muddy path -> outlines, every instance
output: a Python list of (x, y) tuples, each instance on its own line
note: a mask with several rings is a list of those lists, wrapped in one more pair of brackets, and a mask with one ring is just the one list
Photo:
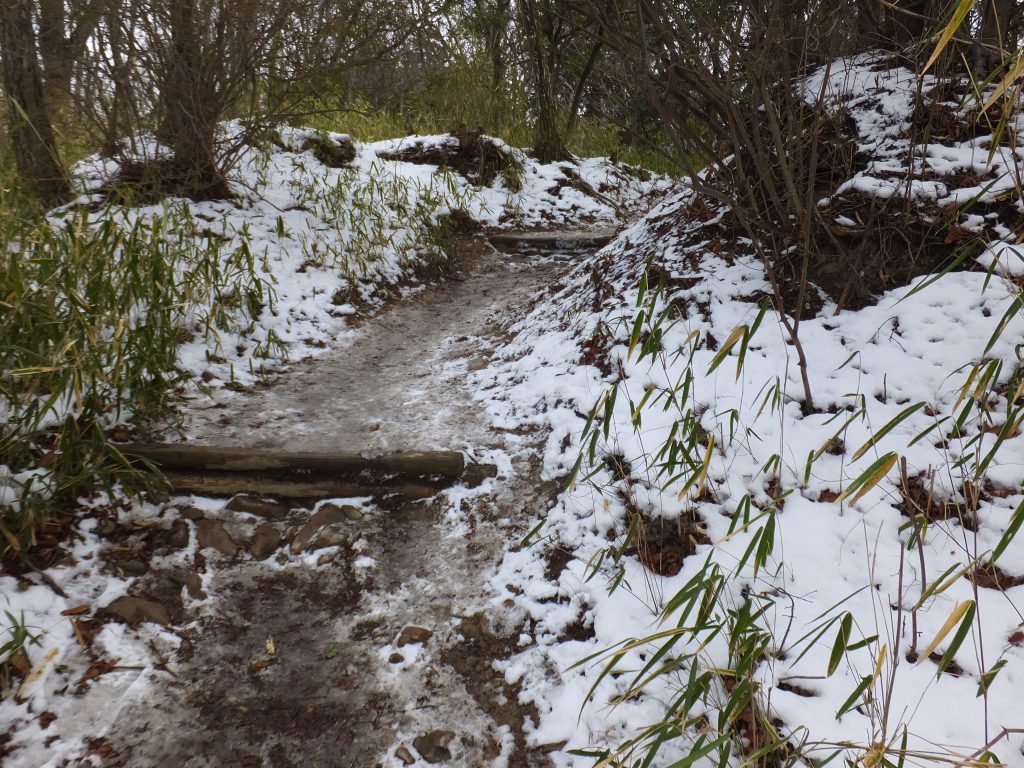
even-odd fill
[[(346, 768), (413, 765), (540, 767), (550, 765), (547, 748), (526, 748), (523, 727), (533, 715), (494, 664), (517, 650), (520, 634), (491, 603), (488, 582), (506, 546), (521, 536), (528, 521), (546, 510), (558, 488), (540, 481), (537, 447), (544, 436), (507, 434), (494, 430), (464, 382), (466, 372), (486, 365), (489, 355), (544, 288), (563, 274), (579, 251), (532, 246), (510, 253), (484, 252), (465, 265), (462, 275), (391, 307), (322, 357), (297, 365), (279, 384), (250, 393), (225, 393), (221, 401), (203, 411), (194, 410), (184, 430), (192, 441), (248, 446), (381, 451), (436, 448), (463, 450), (499, 466), (499, 476), (476, 489), (455, 488), (429, 500), (357, 499), (331, 526), (324, 548), (296, 554), (286, 544), (313, 509), (286, 509), (269, 520), (209, 503), (200, 510), (240, 544), (232, 557), (203, 548), (195, 558), (195, 599), (183, 598), (184, 644), (152, 691), (125, 706), (106, 741), (109, 766), (313, 766)], [(260, 562), (244, 550), (258, 524), (282, 534), (283, 549)]]

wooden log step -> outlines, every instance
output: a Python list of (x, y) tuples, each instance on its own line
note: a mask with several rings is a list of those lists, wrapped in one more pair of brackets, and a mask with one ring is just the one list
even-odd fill
[(416, 498), (433, 495), (439, 490), (460, 481), (474, 487), (498, 472), (493, 465), (467, 463), (462, 453), (451, 451), (409, 451), (373, 456), (347, 452), (282, 451), (273, 449), (184, 444), (158, 444), (132, 443), (117, 446), (130, 461), (149, 461), (162, 471), (176, 491), (218, 495), (230, 495), (244, 492), (291, 498), (322, 498), (396, 494)]
[(427, 452), (411, 451), (371, 456), (342, 452), (285, 451), (270, 449), (184, 444), (153, 444), (134, 443), (118, 446), (126, 456), (145, 459), (167, 470), (202, 471), (211, 470), (234, 471), (291, 471), (320, 474), (345, 475), (364, 473), (411, 476), (435, 476), (453, 479), (461, 478), (465, 470), (465, 459), (461, 453), (452, 451), (437, 451)]
[(603, 246), (615, 238), (616, 230), (608, 228), (596, 228), (592, 230), (581, 231), (575, 230), (500, 230), (488, 232), (486, 236), (492, 245), (499, 248), (504, 247), (533, 246), (553, 248), (559, 246), (573, 247), (592, 246)]
[(281, 499), (306, 500), (371, 496), (380, 497), (397, 495), (409, 499), (419, 499), (431, 497), (440, 491), (444, 484), (412, 481), (384, 483), (379, 483), (313, 478), (303, 480), (269, 477), (250, 472), (220, 472), (216, 471), (199, 473), (176, 471), (166, 471), (165, 476), (175, 493), (221, 497), (226, 497), (244, 494)]

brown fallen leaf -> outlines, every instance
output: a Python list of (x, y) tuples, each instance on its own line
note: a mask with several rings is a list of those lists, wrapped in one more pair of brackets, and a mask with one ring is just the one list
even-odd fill
[(78, 616), (87, 612), (91, 609), (91, 605), (87, 604), (81, 604), (70, 608), (66, 609), (61, 612), (61, 616)]

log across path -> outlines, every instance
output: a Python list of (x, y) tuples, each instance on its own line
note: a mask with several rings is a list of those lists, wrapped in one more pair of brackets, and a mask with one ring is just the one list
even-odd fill
[(188, 444), (136, 444), (120, 445), (121, 452), (131, 460), (148, 462), (160, 469), (175, 492), (226, 496), (247, 493), (294, 499), (313, 500), (336, 497), (397, 495), (414, 498), (425, 498), (459, 482), (475, 488), (486, 478), (496, 476), (497, 468), (492, 464), (467, 462), (463, 453), (455, 451), (402, 451), (377, 455), (334, 451), (291, 451)]
[[(127, 688), (116, 723), (106, 736), (107, 766), (327, 766), (347, 768), (433, 763), (461, 767), (498, 765), (548, 767), (556, 745), (526, 745), (525, 724), (534, 714), (494, 665), (520, 648), (520, 626), (504, 614), (489, 583), (507, 547), (519, 542), (533, 519), (546, 512), (560, 484), (539, 477), (544, 435), (496, 430), (467, 382), (471, 372), (484, 367), (519, 318), (573, 263), (572, 249), (548, 244), (503, 253), (483, 252), (459, 276), (397, 303), (350, 333), (320, 357), (294, 366), (277, 384), (249, 392), (222, 392), (215, 401), (185, 412), (183, 448), (134, 447), (177, 476), (178, 489), (239, 480), (294, 484), (328, 483), (314, 494), (351, 496), (330, 506), (288, 498), (261, 518), (249, 513), (260, 505), (175, 500), (198, 534), (200, 550), (169, 594), (179, 601), (167, 607), (185, 642), (147, 682)], [(419, 494), (371, 493), (373, 486), (422, 486)], [(262, 486), (248, 489), (280, 497), (282, 488)], [(181, 597), (180, 584), (186, 579), (198, 589)]]

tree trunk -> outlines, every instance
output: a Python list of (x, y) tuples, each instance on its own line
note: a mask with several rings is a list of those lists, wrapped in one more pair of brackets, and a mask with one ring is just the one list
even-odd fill
[(164, 67), (164, 80), (161, 91), (164, 113), (163, 136), (173, 153), (174, 169), (166, 181), (176, 186), (172, 191), (196, 200), (225, 198), (231, 195), (217, 160), (216, 133), (218, 120), (223, 111), (215, 80), (207, 70), (205, 53), (209, 53), (202, 41), (198, 26), (195, 0), (171, 0), (169, 11), (171, 41)]
[(1002, 65), (1008, 53), (1010, 17), (1015, 4), (1014, 0), (981, 0), (982, 15), (980, 27), (972, 51), (971, 61), (973, 71), (979, 80), (986, 78), (993, 70)]
[(72, 65), (70, 46), (66, 33), (67, 20), (64, 0), (39, 0), (39, 46), (44, 78), (44, 90), (50, 114), (56, 115), (66, 108), (70, 101)]
[(0, 0), (0, 51), (3, 57), (3, 82), (9, 103), (10, 137), (20, 178), (41, 200), (52, 204), (64, 199), (70, 189), (59, 157), (55, 138), (45, 102), (30, 0)]
[(885, 19), (880, 31), (880, 42), (888, 49), (898, 52), (912, 43), (920, 41), (929, 33), (936, 30), (942, 19), (947, 4), (946, 0), (895, 0), (890, 3), (885, 3)]
[(525, 33), (524, 37), (528, 48), (533, 78), (534, 126), (534, 155), (539, 162), (548, 163), (567, 159), (571, 156), (565, 146), (560, 124), (555, 87), (555, 73), (552, 61), (555, 56), (551, 13), (546, 9), (539, 8), (540, 0), (523, 0), (520, 4)]
[(38, 0), (39, 53), (41, 58), (44, 92), (50, 114), (55, 117), (69, 110), (72, 98), (72, 80), (75, 63), (81, 60), (87, 44), (101, 18), (104, 0), (79, 0), (73, 3), (62, 0)]
[(133, 122), (130, 118), (130, 108), (128, 52), (125, 45), (125, 38), (121, 24), (121, 10), (116, 0), (107, 0), (105, 7), (106, 26), (108, 37), (107, 41), (113, 66), (111, 74), (114, 89), (109, 111), (105, 124), (101, 152), (108, 157), (116, 157), (119, 153), (121, 143)]

